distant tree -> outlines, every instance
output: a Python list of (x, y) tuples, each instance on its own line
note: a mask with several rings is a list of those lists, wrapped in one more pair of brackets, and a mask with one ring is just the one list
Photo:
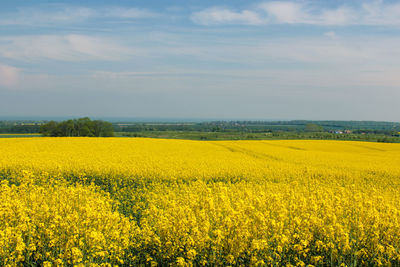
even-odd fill
[(41, 126), (40, 131), (44, 136), (50, 136), (54, 137), (61, 136), (69, 136), (67, 137), (76, 136), (99, 137), (110, 137), (114, 136), (114, 130), (112, 124), (108, 122), (100, 120), (91, 121), (89, 117), (84, 117), (86, 118), (82, 118), (60, 122), (51, 121)]
[(323, 127), (319, 125), (313, 123), (309, 123), (305, 125), (305, 129), (303, 129), (307, 132), (321, 132), (323, 131)]
[(114, 130), (112, 124), (109, 122), (99, 120), (95, 120), (93, 121), (92, 122), (92, 129), (94, 136), (109, 137), (115, 136), (114, 135)]
[(72, 120), (68, 120), (62, 122), (57, 125), (58, 131), (58, 136), (74, 136), (75, 134), (75, 128), (74, 121)]
[(92, 134), (90, 130), (90, 126), (91, 122), (90, 118), (86, 117), (82, 118), (80, 118), (76, 120), (74, 120), (75, 124), (75, 127), (77, 132), (77, 136), (92, 136)]
[(54, 121), (51, 121), (45, 124), (41, 125), (40, 129), (40, 133), (45, 136), (55, 136), (54, 134), (56, 133), (57, 129), (57, 127), (58, 123)]

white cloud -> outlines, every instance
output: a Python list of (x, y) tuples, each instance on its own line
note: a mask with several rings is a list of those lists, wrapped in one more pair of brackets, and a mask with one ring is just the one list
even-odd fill
[(265, 13), (268, 23), (273, 24), (304, 24), (327, 25), (361, 24), (365, 23), (362, 19), (365, 11), (358, 9), (345, 6), (341, 6), (329, 9), (325, 8), (305, 2), (274, 1), (261, 4), (259, 6)]
[(0, 25), (33, 25), (37, 24), (58, 23), (79, 23), (88, 18), (95, 16), (95, 12), (93, 9), (80, 7), (72, 8), (65, 7), (63, 8), (49, 11), (45, 11), (40, 9), (34, 8), (25, 8), (19, 9), (19, 11), (13, 14), (2, 14), (2, 18), (0, 20)]
[(191, 17), (192, 21), (197, 24), (206, 25), (231, 24), (242, 24), (255, 25), (262, 24), (263, 22), (257, 13), (249, 10), (244, 10), (240, 12), (236, 12), (226, 8), (215, 7), (215, 8), (206, 9), (198, 12), (193, 13)]
[(22, 36), (0, 37), (0, 57), (26, 61), (52, 59), (50, 60), (73, 61), (102, 60), (122, 60), (135, 54), (132, 50), (106, 38), (93, 37), (84, 35), (41, 35), (37, 36)]
[(191, 18), (194, 23), (205, 25), (232, 24), (245, 24), (249, 25), (272, 24), (298, 24), (321, 25), (400, 25), (400, 3), (387, 3), (376, 0), (362, 3), (358, 5), (343, 5), (329, 8), (325, 7), (318, 1), (309, 2), (279, 1), (265, 2), (260, 4), (252, 10), (245, 10), (235, 12), (225, 8), (210, 8), (194, 13)]
[(299, 23), (299, 21), (303, 21), (308, 19), (308, 14), (302, 10), (303, 6), (299, 3), (285, 2), (270, 2), (266, 3), (260, 5), (262, 10), (263, 8), (270, 18), (269, 22), (270, 21), (276, 23), (285, 23), (283, 24)]
[[(400, 39), (385, 37), (379, 42), (374, 42), (374, 37), (352, 38), (336, 38), (336, 32), (325, 32), (326, 38), (319, 37), (308, 39), (304, 38), (260, 39), (256, 42), (249, 42), (238, 37), (219, 42), (218, 45), (193, 42), (188, 38), (179, 42), (173, 47), (156, 47), (148, 48), (148, 54), (155, 55), (157, 59), (163, 57), (178, 60), (182, 58), (190, 58), (191, 62), (183, 69), (173, 69), (179, 66), (172, 64), (159, 64), (147, 65), (145, 71), (141, 71), (137, 67), (120, 72), (100, 71), (92, 72), (93, 77), (100, 79), (126, 80), (137, 78), (149, 79), (175, 76), (181, 78), (208, 75), (220, 80), (240, 78), (253, 84), (263, 83), (273, 75), (277, 83), (293, 86), (297, 83), (313, 87), (324, 86), (340, 87), (353, 86), (379, 86), (377, 80), (383, 86), (400, 87), (400, 78), (395, 78), (394, 74), (400, 68)], [(181, 49), (185, 49), (185, 54), (180, 53)], [(164, 37), (168, 40), (168, 34)]]
[(157, 14), (146, 9), (113, 7), (103, 8), (91, 8), (74, 6), (58, 5), (53, 5), (49, 7), (41, 9), (37, 8), (21, 8), (15, 13), (2, 14), (2, 18), (0, 18), (0, 25), (27, 25), (31, 26), (53, 24), (77, 24), (92, 19), (101, 18), (132, 19), (136, 19), (151, 18), (157, 16)]
[(13, 87), (17, 85), (18, 81), (19, 71), (21, 71), (17, 68), (11, 66), (0, 64), (0, 86), (9, 87)]
[(366, 22), (363, 22), (361, 18), (364, 15), (360, 11), (345, 7), (338, 7), (340, 8), (329, 10), (323, 10), (320, 15), (314, 16), (316, 17), (310, 16), (310, 19), (309, 24), (335, 25), (358, 24), (363, 24)]
[(370, 25), (400, 25), (400, 3), (386, 4), (382, 1), (378, 1), (367, 2), (362, 5), (363, 15), (361, 19), (363, 24)]

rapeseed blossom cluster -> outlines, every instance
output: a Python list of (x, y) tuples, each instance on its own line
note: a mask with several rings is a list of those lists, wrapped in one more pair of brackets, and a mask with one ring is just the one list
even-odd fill
[(400, 265), (400, 145), (359, 142), (290, 140), (280, 141), (188, 141), (181, 140), (104, 138), (19, 138), (0, 140), (0, 266), (36, 265), (51, 266), (173, 265), (178, 266), (231, 265), (274, 266), (372, 265)]
[(123, 263), (124, 250), (129, 244), (130, 221), (112, 208), (112, 201), (106, 194), (97, 192), (90, 186), (77, 185), (71, 186), (54, 185), (50, 186), (39, 186), (26, 183), (22, 180), (20, 185), (9, 184), (8, 180), (2, 180), (0, 187), (0, 266), (15, 266), (21, 263), (39, 265), (48, 262), (58, 266), (77, 264), (86, 262), (95, 263), (101, 263), (105, 261), (119, 264)]

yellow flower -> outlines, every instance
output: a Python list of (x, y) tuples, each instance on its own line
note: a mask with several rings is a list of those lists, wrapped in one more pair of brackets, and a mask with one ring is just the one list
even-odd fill
[(199, 265), (220, 266), (226, 264), (241, 264), (281, 266), (295, 264), (302, 266), (309, 263), (316, 266), (327, 265), (352, 265), (356, 256), (360, 265), (400, 265), (400, 259), (400, 188), (398, 183), (400, 175), (400, 146), (396, 144), (305, 140), (255, 141), (200, 141), (129, 138), (92, 139), (88, 138), (39, 138), (35, 139), (0, 139), (0, 253), (1, 265), (33, 265), (37, 262), (46, 261), (55, 265), (109, 266), (122, 265), (132, 266), (174, 264), (182, 266)]

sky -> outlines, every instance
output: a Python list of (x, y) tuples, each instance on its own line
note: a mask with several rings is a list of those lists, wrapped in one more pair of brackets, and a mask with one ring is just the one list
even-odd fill
[(300, 119), (319, 120), (369, 120), (400, 121), (400, 1), (369, 0), (365, 1), (318, 0), (298, 1), (174, 0), (88, 0), (84, 1), (14, 0), (0, 2), (0, 116), (27, 117), (42, 116), (157, 118), (233, 119), (282, 120)]

